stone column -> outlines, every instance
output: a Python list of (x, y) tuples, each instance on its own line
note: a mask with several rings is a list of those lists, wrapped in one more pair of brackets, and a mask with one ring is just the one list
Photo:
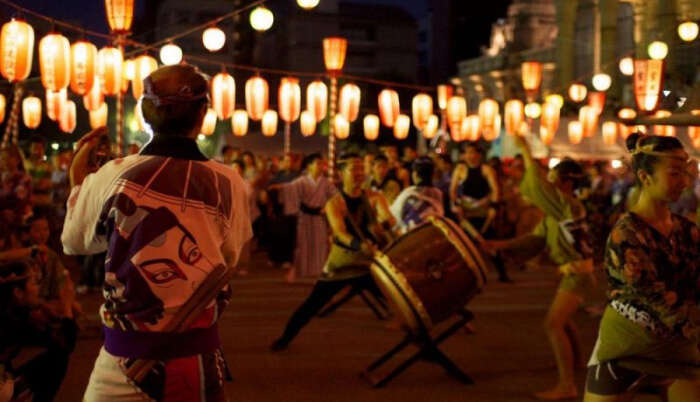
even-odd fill
[(575, 43), (574, 44), (576, 12), (579, 0), (554, 0), (556, 8), (556, 19), (558, 28), (558, 32), (556, 40), (556, 62), (557, 66), (556, 77), (556, 86), (565, 92), (574, 77)]

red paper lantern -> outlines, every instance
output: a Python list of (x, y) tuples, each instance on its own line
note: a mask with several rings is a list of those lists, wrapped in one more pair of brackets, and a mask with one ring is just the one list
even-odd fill
[(112, 32), (120, 34), (125, 34), (130, 31), (133, 19), (134, 5), (134, 0), (105, 0), (105, 7), (108, 23)]
[(43, 86), (47, 89), (53, 91), (58, 91), (67, 87), (70, 82), (70, 44), (67, 38), (57, 33), (49, 33), (40, 40), (39, 45), (39, 57), (41, 78)]
[(12, 19), (11, 21), (4, 24), (0, 33), (0, 72), (4, 78), (13, 83), (21, 81), (27, 78), (31, 72), (34, 43), (34, 29), (27, 23), (18, 19)]
[(235, 107), (235, 81), (232, 76), (225, 72), (221, 72), (214, 76), (211, 81), (211, 105), (219, 119), (226, 119), (230, 118), (234, 111)]
[(340, 94), (338, 112), (345, 117), (348, 122), (353, 122), (358, 118), (359, 114), (361, 95), (360, 89), (356, 84), (348, 83), (341, 87)]
[(330, 73), (339, 73), (343, 68), (345, 60), (347, 46), (347, 42), (346, 38), (336, 37), (323, 38), (323, 51), (325, 67)]
[(97, 72), (102, 88), (102, 92), (106, 95), (115, 95), (121, 90), (123, 75), (123, 56), (121, 51), (114, 47), (103, 47), (98, 53)]
[(143, 80), (147, 77), (154, 71), (158, 69), (158, 64), (156, 59), (148, 55), (144, 55), (137, 57), (134, 61), (134, 77), (132, 81), (132, 94), (136, 100), (142, 96), (144, 86)]
[(388, 127), (393, 127), (396, 120), (400, 113), (399, 95), (396, 91), (389, 89), (385, 89), (380, 92), (378, 97), (379, 113), (382, 124)]
[(378, 116), (373, 114), (369, 114), (364, 117), (363, 122), (364, 135), (367, 140), (373, 141), (378, 138), (380, 121)]
[(594, 91), (589, 93), (588, 98), (588, 105), (594, 108), (598, 115), (602, 114), (605, 104), (606, 98), (606, 93), (601, 91), (602, 92), (598, 92)]
[(233, 112), (232, 121), (232, 129), (234, 136), (241, 137), (247, 134), (249, 124), (248, 119), (248, 113), (243, 110), (237, 110)]
[(644, 59), (634, 61), (634, 88), (635, 98), (638, 109), (648, 113), (653, 112), (658, 106), (662, 88), (664, 65), (663, 60)]
[(64, 104), (67, 100), (67, 92), (65, 88), (58, 91), (52, 91), (47, 89), (45, 94), (46, 98), (46, 113), (50, 120), (55, 121), (59, 118), (62, 108)]
[(448, 123), (451, 127), (456, 124), (461, 124), (462, 120), (467, 116), (467, 107), (466, 98), (459, 96), (454, 96), (448, 99), (446, 110)]
[(89, 116), (90, 128), (95, 129), (100, 127), (104, 127), (107, 125), (108, 111), (108, 105), (104, 102), (101, 107), (95, 111), (90, 111)]
[(64, 104), (61, 110), (60, 115), (58, 121), (60, 130), (66, 133), (71, 133), (75, 130), (77, 122), (76, 117), (76, 106), (74, 102), (68, 99)]
[(504, 107), (504, 111), (505, 129), (507, 134), (513, 136), (517, 134), (522, 122), (524, 121), (524, 105), (522, 101), (515, 99), (506, 102)]
[(93, 86), (95, 81), (97, 56), (97, 50), (96, 46), (89, 42), (80, 39), (71, 46), (71, 74), (70, 87), (73, 92), (81, 96), (87, 94)]
[(275, 135), (277, 131), (278, 121), (278, 116), (276, 111), (272, 110), (266, 110), (263, 114), (261, 126), (263, 135), (270, 137)]
[(304, 110), (306, 111), (301, 112), (300, 119), (300, 130), (302, 135), (306, 137), (313, 135), (315, 133), (317, 120), (316, 121), (316, 116), (314, 112), (308, 110)]
[(413, 124), (417, 129), (422, 130), (424, 129), (429, 117), (433, 112), (433, 103), (432, 98), (430, 95), (423, 93), (419, 93), (413, 97), (412, 104), (412, 110)]
[(690, 140), (696, 141), (700, 139), (700, 126), (688, 126), (688, 136), (692, 139)]
[(264, 112), (268, 109), (269, 95), (269, 87), (267, 81), (260, 77), (251, 77), (246, 83), (245, 89), (246, 107), (249, 116), (251, 120), (258, 121), (262, 119)]
[(38, 127), (41, 122), (42, 110), (41, 100), (37, 97), (33, 96), (29, 96), (23, 99), (22, 106), (22, 111), (23, 121), (26, 127), (30, 129), (34, 129)]
[(279, 116), (284, 122), (291, 123), (299, 119), (301, 111), (301, 91), (298, 79), (291, 77), (282, 77), (278, 91)]
[[(306, 97), (307, 103), (307, 110), (312, 113), (316, 120), (316, 122), (323, 120), (327, 114), (328, 94), (328, 88), (321, 80), (314, 80), (307, 87)], [(313, 131), (315, 130), (315, 123)]]

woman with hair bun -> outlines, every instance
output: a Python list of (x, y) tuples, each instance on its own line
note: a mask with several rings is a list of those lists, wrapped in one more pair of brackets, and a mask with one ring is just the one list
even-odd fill
[[(700, 355), (698, 351), (699, 320), (698, 297), (698, 284), (700, 269), (700, 231), (696, 225), (669, 210), (669, 204), (677, 200), (689, 183), (688, 156), (677, 138), (633, 134), (627, 140), (627, 147), (632, 157), (632, 165), (640, 190), (638, 201), (616, 223), (608, 239), (605, 252), (605, 264), (609, 287), (609, 302), (601, 320), (598, 338), (589, 364), (584, 402), (610, 402), (631, 400), (635, 390), (653, 380), (669, 380), (667, 401), (700, 401), (700, 386), (691, 379), (697, 372)], [(630, 364), (631, 360), (646, 362), (646, 367)]]

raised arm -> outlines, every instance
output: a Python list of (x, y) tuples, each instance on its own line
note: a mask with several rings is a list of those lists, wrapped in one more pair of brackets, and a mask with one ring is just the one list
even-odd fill
[(496, 173), (494, 169), (490, 166), (483, 164), (482, 167), (482, 173), (487, 181), (491, 190), (489, 196), (489, 200), (494, 203), (500, 201), (500, 192), (498, 182), (498, 178)]

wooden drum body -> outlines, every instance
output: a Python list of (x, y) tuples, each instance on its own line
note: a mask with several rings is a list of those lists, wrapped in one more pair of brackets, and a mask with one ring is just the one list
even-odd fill
[(438, 217), (431, 217), (428, 222), (397, 239), (385, 249), (375, 255), (371, 271), (378, 285), (382, 290), (407, 328), (416, 335), (426, 334), (437, 324), (451, 317), (460, 310), (476, 295), (480, 292), (486, 280), (485, 272), (489, 259), (482, 255), (475, 243), (452, 221)]

